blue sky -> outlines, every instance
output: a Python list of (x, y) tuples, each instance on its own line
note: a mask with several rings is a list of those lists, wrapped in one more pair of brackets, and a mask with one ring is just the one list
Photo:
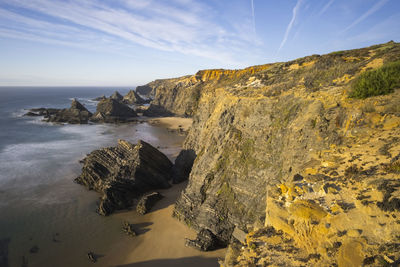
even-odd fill
[(18, 85), (69, 86), (75, 85), (112, 86), (137, 86), (158, 78), (175, 77), (195, 73), (198, 69), (217, 68), (242, 68), (247, 66), (288, 60), (312, 54), (321, 54), (339, 50), (357, 48), (393, 40), (398, 42), (400, 38), (400, 0), (187, 0), (115, 0), (111, 1), (89, 0), (0, 0), (0, 86)]

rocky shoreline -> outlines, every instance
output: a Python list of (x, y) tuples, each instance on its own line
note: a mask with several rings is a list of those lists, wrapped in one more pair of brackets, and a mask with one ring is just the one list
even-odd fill
[[(120, 139), (117, 146), (94, 151), (83, 160), (82, 174), (75, 181), (102, 194), (98, 210), (100, 214), (107, 215), (117, 210), (131, 208), (143, 196), (136, 209), (145, 214), (151, 208), (152, 202), (161, 198), (155, 191), (189, 179), (189, 183), (175, 203), (173, 216), (197, 231), (197, 238), (186, 240), (186, 245), (205, 251), (228, 246), (226, 257), (219, 263), (224, 266), (266, 266), (279, 263), (288, 266), (350, 266), (395, 264), (400, 259), (400, 189), (399, 175), (400, 157), (400, 89), (396, 88), (388, 95), (373, 96), (366, 99), (355, 99), (348, 96), (351, 85), (362, 73), (379, 68), (400, 59), (400, 44), (391, 42), (361, 49), (305, 57), (289, 62), (255, 66), (240, 70), (203, 70), (194, 75), (171, 79), (157, 80), (137, 89), (152, 99), (148, 109), (143, 111), (144, 116), (163, 116), (170, 115), (193, 118), (183, 149), (173, 164), (157, 149), (140, 140), (136, 146)], [(112, 97), (99, 100), (98, 111), (87, 120), (98, 122), (127, 122), (138, 115), (122, 101), (139, 100), (133, 92), (126, 98), (116, 93)], [(32, 111), (59, 120), (66, 120), (72, 114), (84, 119), (71, 121), (85, 121), (84, 111), (77, 103), (68, 110), (55, 111), (48, 109)]]

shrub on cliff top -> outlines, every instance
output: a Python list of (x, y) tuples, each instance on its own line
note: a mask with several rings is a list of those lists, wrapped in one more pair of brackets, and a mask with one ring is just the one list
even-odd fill
[(364, 99), (368, 97), (381, 95), (385, 95), (393, 92), (396, 87), (400, 87), (400, 61), (396, 61), (385, 65), (377, 69), (367, 71), (361, 74), (354, 82), (352, 86), (352, 89), (349, 94), (349, 97), (354, 98)]

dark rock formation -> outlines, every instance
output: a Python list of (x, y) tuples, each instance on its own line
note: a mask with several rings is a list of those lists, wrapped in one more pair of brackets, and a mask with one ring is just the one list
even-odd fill
[(172, 170), (172, 179), (173, 183), (179, 183), (188, 179), (195, 159), (196, 157), (194, 150), (189, 149), (187, 150), (182, 150), (179, 154), (177, 158), (175, 159), (175, 163)]
[(170, 116), (174, 116), (175, 114), (173, 113), (161, 106), (153, 104), (150, 104), (150, 105), (147, 109), (143, 111), (143, 115), (149, 117), (159, 117)]
[(153, 88), (151, 86), (147, 85), (142, 85), (144, 86), (138, 86), (136, 87), (136, 91), (137, 93), (147, 97), (151, 97)]
[(110, 97), (110, 99), (115, 99), (113, 100), (121, 101), (123, 100), (123, 96), (117, 91), (115, 91)]
[(111, 99), (104, 99), (99, 102), (95, 113), (90, 119), (91, 121), (98, 122), (110, 122), (110, 123), (134, 121), (137, 116), (136, 112), (130, 108), (126, 105), (116, 100), (109, 98)]
[(94, 151), (87, 156), (83, 161), (82, 174), (75, 179), (76, 182), (85, 186), (90, 190), (94, 190), (103, 194), (99, 205), (98, 212), (103, 215), (107, 215), (116, 210), (126, 209), (132, 205), (134, 200), (147, 191), (162, 188), (166, 188), (170, 187), (169, 181), (171, 177), (171, 173), (172, 163), (165, 155), (149, 144), (140, 140), (136, 146), (124, 140), (119, 140), (117, 147), (109, 147)]
[(123, 98), (123, 102), (127, 104), (144, 104), (150, 102), (145, 100), (142, 97), (134, 91), (132, 90), (130, 90)]
[(71, 102), (71, 107), (68, 109), (62, 109), (48, 116), (46, 114), (45, 119), (45, 120), (49, 122), (61, 123), (80, 124), (86, 124), (92, 115), (80, 102), (75, 99)]
[(192, 240), (190, 239), (186, 239), (186, 246), (190, 246), (203, 251), (208, 251), (213, 250), (217, 248), (219, 242), (217, 238), (212, 232), (207, 229), (202, 229), (197, 235), (196, 239)]
[(154, 205), (161, 199), (164, 197), (159, 193), (157, 192), (151, 192), (153, 193), (146, 194), (143, 196), (141, 198), (138, 203), (136, 207), (136, 211), (140, 214), (143, 215), (149, 212)]
[(44, 121), (58, 123), (82, 124), (88, 123), (89, 119), (92, 115), (80, 102), (75, 99), (71, 101), (71, 107), (68, 109), (41, 108), (30, 109), (24, 116), (44, 116)]

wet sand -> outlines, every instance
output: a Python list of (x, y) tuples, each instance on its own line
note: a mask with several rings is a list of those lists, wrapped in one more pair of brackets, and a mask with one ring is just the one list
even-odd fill
[[(35, 162), (23, 169), (20, 175), (34, 174), (32, 179), (42, 184), (29, 186), (23, 192), (20, 186), (0, 193), (0, 199), (8, 201), (6, 205), (0, 207), (2, 218), (0, 222), (0, 240), (8, 240), (2, 243), (0, 257), (8, 251), (9, 266), (21, 266), (25, 262), (29, 266), (69, 266), (88, 266), (92, 265), (87, 256), (88, 251), (92, 251), (98, 259), (94, 266), (218, 266), (217, 259), (224, 257), (224, 250), (209, 252), (202, 252), (185, 246), (185, 238), (195, 238), (195, 232), (182, 223), (172, 217), (173, 206), (180, 193), (185, 188), (186, 183), (175, 185), (169, 189), (159, 191), (166, 197), (159, 201), (150, 213), (141, 216), (134, 210), (119, 212), (106, 217), (94, 213), (100, 195), (72, 182), (75, 177), (79, 175), (81, 166), (78, 161), (97, 146), (107, 146), (109, 141), (122, 138), (135, 143), (139, 139), (143, 139), (158, 147), (173, 161), (179, 152), (184, 137), (166, 130), (163, 124), (152, 125), (144, 124), (126, 125), (102, 129), (104, 127), (65, 126), (63, 130), (83, 130), (91, 133), (76, 144), (66, 141), (72, 149), (56, 150), (62, 152), (60, 158), (54, 158), (49, 167)], [(133, 224), (140, 235), (131, 237), (122, 232), (122, 225), (125, 220)], [(48, 160), (48, 152), (33, 147), (29, 158)], [(93, 139), (94, 136), (102, 136), (106, 134), (105, 139)], [(37, 246), (38, 251), (32, 253), (30, 250)], [(38, 172), (27, 172), (31, 167)], [(24, 149), (22, 155), (27, 154), (25, 144)], [(98, 129), (95, 134), (93, 128)], [(51, 177), (58, 178), (53, 181)], [(176, 122), (181, 121), (180, 117)]]

